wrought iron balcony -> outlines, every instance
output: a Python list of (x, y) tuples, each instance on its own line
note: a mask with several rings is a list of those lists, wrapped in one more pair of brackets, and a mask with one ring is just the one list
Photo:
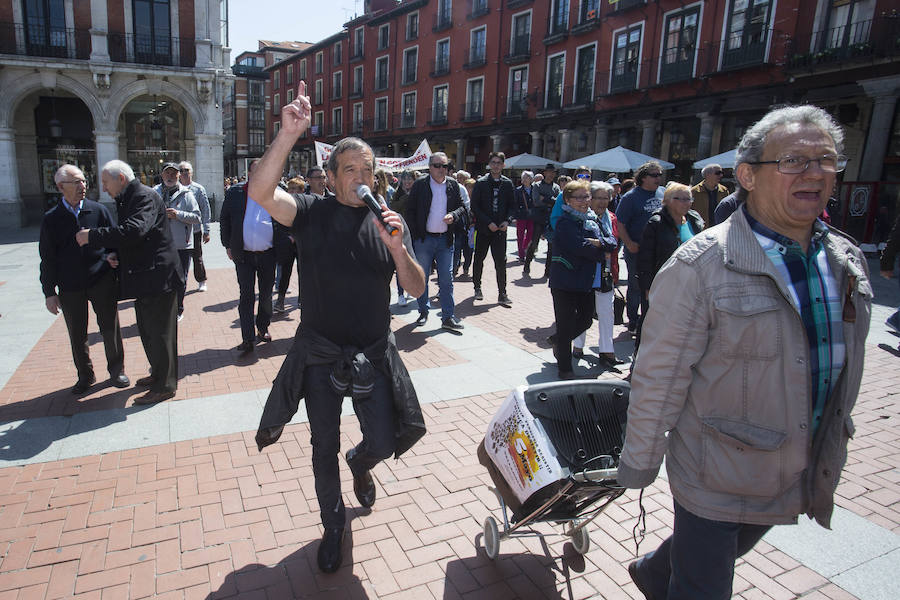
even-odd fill
[(883, 15), (871, 20), (861, 21), (815, 32), (808, 36), (792, 38), (787, 43), (787, 53), (786, 68), (790, 70), (813, 70), (819, 68), (834, 67), (848, 62), (867, 61), (900, 56), (900, 15)]
[(450, 60), (449, 55), (441, 57), (431, 60), (431, 66), (430, 77), (436, 77), (446, 75), (450, 73)]
[(512, 37), (510, 51), (504, 58), (505, 64), (514, 64), (528, 61), (531, 56), (531, 51), (530, 42), (531, 38), (530, 34), (522, 34)]
[(89, 59), (91, 51), (91, 37), (88, 29), (68, 29), (52, 27), (41, 24), (25, 25), (13, 23), (0, 23), (0, 54), (10, 54), (37, 57), (72, 59)]
[(484, 104), (482, 100), (477, 102), (463, 103), (462, 102), (461, 107), (462, 120), (465, 122), (474, 122), (483, 120), (484, 116)]
[[(191, 38), (175, 38), (137, 34), (108, 33), (107, 36), (110, 59), (114, 62), (168, 66), (193, 67), (196, 62), (196, 53), (195, 40)], [(235, 65), (239, 71), (245, 70), (248, 76), (256, 75), (258, 67), (249, 67), (245, 65)], [(267, 74), (261, 73), (260, 78), (267, 78)]]
[(436, 33), (451, 28), (453, 25), (451, 11), (449, 10), (446, 10), (439, 12), (435, 15), (434, 23), (432, 31)]
[(394, 129), (407, 129), (416, 127), (416, 111), (406, 112), (407, 111), (393, 115)]
[(466, 56), (463, 68), (470, 69), (482, 67), (486, 64), (486, 50), (484, 46), (479, 46), (477, 47), (469, 48), (466, 53)]

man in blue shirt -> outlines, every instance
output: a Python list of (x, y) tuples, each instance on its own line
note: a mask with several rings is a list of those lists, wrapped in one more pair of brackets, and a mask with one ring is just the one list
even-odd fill
[(637, 328), (639, 306), (642, 314), (647, 310), (646, 302), (642, 299), (637, 276), (637, 256), (642, 232), (653, 213), (661, 208), (661, 201), (656, 195), (656, 191), (662, 180), (662, 166), (655, 161), (649, 161), (639, 167), (635, 173), (636, 186), (623, 196), (615, 212), (619, 223), (618, 233), (625, 246), (624, 256), (628, 274), (628, 284), (626, 297), (627, 329), (633, 333)]
[[(254, 320), (255, 280), (259, 280), (259, 297), (255, 323), (257, 331), (256, 337), (262, 342), (270, 342), (272, 338), (268, 331), (273, 311), (272, 295), (274, 283), (275, 265), (273, 221), (269, 213), (252, 199), (247, 192), (248, 186), (244, 184), (232, 186), (226, 194), (220, 217), (220, 234), (222, 243), (226, 248), (228, 257), (234, 262), (240, 290), (239, 312), (243, 342), (235, 348), (244, 356), (254, 351)], [(250, 164), (248, 173), (251, 177), (257, 160)]]

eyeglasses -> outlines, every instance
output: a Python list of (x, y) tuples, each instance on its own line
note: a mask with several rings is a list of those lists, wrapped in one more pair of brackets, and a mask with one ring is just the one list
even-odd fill
[(581, 173), (583, 174), (577, 174), (576, 177), (578, 179), (586, 180), (590, 179), (591, 175), (589, 174)]
[(713, 174), (718, 176), (722, 176), (723, 175), (723, 171), (719, 170), (721, 171), (714, 171)]
[(182, 173), (191, 173), (191, 170), (189, 169), (179, 169), (179, 172)]
[(574, 195), (570, 197), (572, 200), (583, 201), (590, 201), (592, 196), (588, 195)]
[(652, 177), (661, 177), (662, 173), (660, 172), (656, 172), (658, 173), (647, 173), (647, 176)]
[(448, 169), (449, 167), (449, 163), (444, 163), (440, 164), (434, 163), (430, 163), (430, 167), (441, 169)]
[(86, 187), (88, 185), (87, 184), (86, 180), (80, 179), (75, 179), (77, 180), (61, 181), (58, 183), (63, 184), (70, 184), (81, 185)]
[(827, 154), (817, 158), (810, 158), (799, 156), (786, 156), (776, 160), (764, 161), (748, 162), (748, 164), (755, 165), (776, 164), (778, 172), (785, 174), (799, 174), (805, 172), (812, 162), (816, 162), (822, 171), (828, 173), (834, 173), (841, 172), (845, 169), (848, 160), (846, 156), (831, 154)]

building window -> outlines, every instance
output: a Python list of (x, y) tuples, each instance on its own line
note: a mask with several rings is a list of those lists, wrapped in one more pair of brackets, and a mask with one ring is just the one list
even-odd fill
[(472, 121), (483, 119), (483, 100), (484, 78), (468, 80), (467, 84), (466, 103), (464, 113), (464, 119)]
[[(286, 85), (292, 86), (294, 82), (293, 69), (293, 65), (289, 64), (286, 68)], [(305, 72), (305, 61), (301, 66), (301, 79), (305, 75), (304, 70)]]
[(273, 97), (273, 102), (272, 111), (273, 115), (279, 115), (281, 108), (280, 97), (280, 93), (275, 93)]
[(273, 89), (280, 89), (280, 71), (276, 70), (274, 71), (273, 72)]
[(389, 45), (390, 41), (390, 24), (388, 23), (380, 26), (378, 32), (378, 50), (386, 49)]
[(564, 86), (565, 62), (565, 53), (561, 53), (548, 58), (546, 94), (545, 97), (545, 109), (556, 110), (562, 108), (562, 102)]
[(401, 109), (400, 122), (399, 126), (402, 128), (413, 128), (416, 124), (416, 91), (403, 94), (402, 99), (402, 105)]
[(579, 48), (576, 55), (576, 72), (575, 77), (574, 104), (578, 105), (593, 104), (594, 84), (594, 78), (596, 55), (596, 43), (591, 45)]
[(364, 48), (364, 27), (360, 27), (354, 30), (354, 41), (353, 58), (360, 58), (363, 56)]
[(288, 89), (286, 93), (287, 103), (288, 104), (292, 103), (294, 99), (294, 90), (292, 89)]
[(435, 18), (435, 24), (432, 30), (436, 32), (452, 27), (452, 0), (438, 0), (437, 12)]
[(333, 73), (332, 80), (332, 99), (340, 99), (342, 96), (342, 72)]
[(466, 67), (477, 67), (486, 64), (486, 26), (470, 31), (470, 44), (468, 58), (466, 62)]
[(363, 94), (363, 80), (364, 82), (363, 65), (358, 66), (354, 67), (353, 88), (352, 97), (361, 97)]
[(332, 109), (332, 121), (330, 134), (334, 136), (338, 136), (343, 135), (343, 120), (342, 107), (336, 107)]
[(378, 98), (375, 103), (375, 120), (374, 127), (375, 131), (385, 131), (388, 127), (388, 98)]
[(311, 128), (311, 135), (315, 137), (323, 135), (324, 113), (323, 111), (318, 111), (314, 113)]
[(732, 0), (730, 12), (728, 16), (728, 28), (723, 59), (723, 67), (736, 67), (763, 62), (768, 38), (768, 24), (770, 8), (770, 0)]
[(249, 103), (257, 104), (258, 103), (260, 104), (264, 102), (264, 92), (263, 83), (260, 81), (250, 81), (249, 84)]
[(660, 74), (660, 82), (670, 82), (688, 79), (692, 76), (698, 28), (699, 14), (699, 7), (695, 7), (668, 15), (666, 19), (664, 43)]
[(375, 90), (380, 91), (388, 88), (388, 56), (377, 58), (376, 62), (375, 85)]
[(248, 151), (251, 155), (258, 156), (264, 152), (265, 144), (265, 131), (263, 130), (259, 131), (255, 130), (248, 131), (248, 138), (249, 146)]
[(343, 43), (339, 42), (334, 45), (332, 53), (333, 59), (333, 65), (337, 66), (342, 63), (342, 44)]
[(263, 107), (259, 106), (248, 107), (248, 127), (252, 129), (264, 129), (265, 125), (265, 116)]
[(510, 52), (510, 56), (524, 56), (530, 54), (531, 18), (531, 11), (514, 16), (512, 22), (512, 32)]
[(450, 42), (449, 37), (436, 42), (436, 50), (434, 67), (432, 75), (437, 76), (448, 74), (450, 70), (450, 54), (449, 50), (450, 46)]
[(488, 4), (488, 0), (471, 0), (471, 9), (470, 18), (474, 19), (489, 13), (490, 12)]
[[(172, 59), (170, 15), (169, 0), (134, 0), (133, 30), (134, 34), (134, 51), (137, 62), (156, 64), (171, 64)], [(48, 23), (51, 27), (47, 40), (54, 44), (58, 42), (58, 32), (55, 25), (62, 19), (62, 35), (64, 41), (65, 33), (65, 26), (64, 15), (59, 15), (57, 11), (50, 10), (48, 15), (54, 19)], [(27, 3), (27, 8), (36, 9), (38, 4), (44, 4), (32, 1)], [(32, 22), (32, 15), (28, 14), (28, 21), (30, 27)], [(55, 37), (57, 42), (52, 42)]]
[(363, 103), (355, 103), (353, 106), (353, 110), (352, 133), (355, 135), (361, 135), (363, 131), (364, 120), (363, 117)]
[(406, 26), (406, 40), (409, 41), (417, 39), (419, 26), (419, 14), (417, 11), (407, 15)]
[[(299, 77), (302, 81), (307, 79), (307, 62), (305, 58), (300, 61), (299, 72)], [(288, 73), (292, 73), (292, 66), (293, 65), (288, 65), (288, 69), (291, 69)], [(291, 85), (292, 80), (287, 82)]]
[(322, 79), (316, 79), (314, 86), (314, 103), (318, 105), (323, 103), (323, 83)]
[(579, 23), (584, 23), (596, 20), (599, 16), (600, 0), (582, 0), (579, 15)]
[(614, 34), (613, 66), (610, 92), (619, 92), (631, 90), (636, 88), (640, 57), (642, 29), (641, 25), (636, 25)]
[(548, 36), (552, 36), (564, 33), (568, 31), (569, 0), (551, 0), (551, 13), (548, 32)]
[(449, 85), (445, 85), (435, 87), (433, 92), (432, 115), (431, 124), (446, 124), (448, 120), (448, 111), (449, 89)]
[(323, 52), (321, 51), (315, 54), (315, 74), (321, 74), (323, 71)]
[(507, 114), (512, 115), (524, 115), (526, 111), (527, 107), (528, 71), (528, 65), (516, 68), (510, 70), (509, 95), (507, 109)]
[(277, 136), (280, 130), (280, 121), (277, 121), (273, 123), (273, 138)]
[(404, 50), (403, 59), (403, 84), (405, 85), (415, 83), (417, 76), (417, 66), (418, 48), (414, 47)]

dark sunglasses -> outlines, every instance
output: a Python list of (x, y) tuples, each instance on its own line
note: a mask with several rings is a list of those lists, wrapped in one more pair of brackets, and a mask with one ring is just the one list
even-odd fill
[(719, 170), (721, 171), (714, 171), (713, 174), (718, 176), (722, 176), (723, 175), (723, 171)]
[(436, 168), (445, 169), (449, 168), (449, 163), (438, 164), (432, 163), (431, 162), (430, 166)]
[(179, 172), (182, 173), (189, 173), (192, 171), (189, 169), (179, 169)]
[(591, 175), (589, 174), (577, 174), (576, 177), (578, 179), (584, 179), (582, 180), (590, 179)]

